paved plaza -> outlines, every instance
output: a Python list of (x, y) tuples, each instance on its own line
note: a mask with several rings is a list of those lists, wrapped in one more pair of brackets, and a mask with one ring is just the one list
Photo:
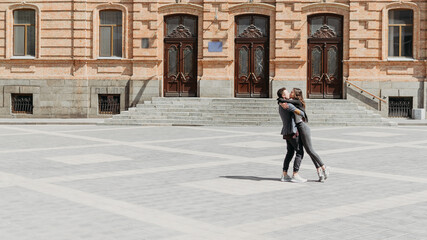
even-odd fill
[(285, 142), (281, 139), (279, 127), (157, 127), (74, 125), (0, 125), (0, 240), (197, 240), (265, 240), (276, 239), (315, 240), (344, 239), (361, 240), (427, 240), (427, 126), (387, 127), (312, 127), (313, 145), (325, 163), (333, 168), (331, 176), (325, 183), (318, 182), (314, 167), (308, 155), (303, 160), (301, 175), (309, 179), (307, 183), (285, 183), (279, 181), (285, 150)]

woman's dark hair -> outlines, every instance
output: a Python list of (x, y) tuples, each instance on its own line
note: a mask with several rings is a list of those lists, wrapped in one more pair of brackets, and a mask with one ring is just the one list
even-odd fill
[(278, 98), (282, 98), (282, 96), (283, 92), (287, 89), (284, 87), (282, 88), (280, 88), (277, 92), (277, 94)]
[(301, 101), (302, 104), (305, 109), (305, 102), (303, 97), (302, 90), (298, 88), (294, 88), (293, 90), (295, 94), (295, 98)]

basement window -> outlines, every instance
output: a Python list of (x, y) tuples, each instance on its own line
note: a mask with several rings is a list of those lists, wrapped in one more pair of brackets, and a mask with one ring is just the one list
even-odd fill
[(120, 94), (99, 94), (98, 97), (98, 104), (99, 114), (105, 114), (109, 115), (118, 114), (120, 113)]
[(389, 97), (389, 117), (402, 118), (410, 118), (412, 114), (413, 102), (413, 97)]
[(12, 113), (21, 114), (33, 114), (33, 95), (31, 94), (11, 94), (11, 100), (12, 102), (11, 107)]

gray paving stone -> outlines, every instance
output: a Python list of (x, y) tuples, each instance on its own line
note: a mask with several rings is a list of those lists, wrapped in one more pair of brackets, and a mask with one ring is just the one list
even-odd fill
[[(2, 164), (2, 169), (12, 173), (32, 178), (38, 178), (60, 176), (95, 173), (100, 172), (121, 171), (168, 166), (176, 166), (195, 163), (216, 161), (220, 160), (213, 157), (207, 157), (201, 158), (197, 156), (186, 154), (177, 155), (173, 153), (152, 151), (148, 150), (134, 151), (134, 149), (126, 146), (112, 146), (110, 147), (105, 147), (78, 149), (72, 149), (68, 149), (41, 151), (35, 151), (28, 154), (23, 154), (18, 152), (12, 153), (2, 154), (3, 158), (0, 158), (0, 164)], [(122, 156), (133, 159), (125, 162), (121, 161), (90, 164), (71, 165), (47, 159), (53, 156), (57, 157), (77, 155), (83, 154), (108, 154), (112, 156)], [(14, 158), (14, 162), (9, 160)]]
[(130, 239), (216, 239), (335, 239), (339, 240), (348, 239), (425, 239), (427, 220), (427, 202), (426, 183), (427, 129), (423, 127), (312, 127), (313, 145), (325, 163), (333, 168), (331, 176), (325, 183), (316, 182), (317, 176), (309, 155), (304, 157), (300, 174), (311, 181), (303, 184), (283, 183), (279, 181), (286, 145), (279, 135), (280, 127), (145, 127), (42, 125), (28, 126), (0, 125), (0, 207), (0, 237), (7, 240)]
[(2, 239), (19, 240), (37, 240), (56, 239), (60, 240), (83, 239), (106, 239), (110, 240), (121, 239), (133, 239), (137, 240), (144, 239), (163, 239), (168, 236), (175, 235), (180, 235), (180, 233), (172, 231), (153, 225), (111, 214), (81, 205), (71, 203), (62, 199), (52, 198), (43, 194), (38, 193), (15, 187), (13, 188), (0, 189), (1, 195), (0, 202), (3, 207), (0, 210), (0, 230)]

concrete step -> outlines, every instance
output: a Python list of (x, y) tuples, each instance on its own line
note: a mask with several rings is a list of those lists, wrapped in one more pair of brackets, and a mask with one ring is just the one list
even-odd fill
[[(198, 102), (168, 101), (147, 101), (143, 103), (145, 104), (137, 104), (140, 105), (238, 105), (242, 104), (263, 105), (277, 105), (276, 101), (255, 102), (249, 101), (235, 101), (213, 102), (206, 101), (202, 102)], [(353, 105), (357, 106), (358, 105), (354, 103), (342, 102), (327, 102), (323, 103), (317, 102), (306, 102), (306, 105), (309, 106), (338, 105), (343, 105), (341, 106), (350, 105), (348, 104)]]
[[(201, 125), (236, 126), (253, 125), (257, 126), (266, 125), (278, 126), (283, 125), (278, 114), (278, 106), (275, 99), (242, 99), (188, 98), (154, 98), (150, 101), (147, 101), (117, 115), (110, 119), (105, 120), (104, 124), (143, 125)], [(346, 100), (312, 100), (310, 99), (306, 101), (307, 105), (307, 112), (310, 121), (308, 125), (343, 126), (363, 126), (367, 125), (384, 126), (390, 124), (388, 120), (375, 113)]]
[[(222, 115), (233, 115), (237, 116), (242, 115), (270, 116), (279, 116), (277, 111), (262, 111), (239, 109), (234, 110), (230, 110), (204, 109), (192, 109), (188, 110), (180, 109), (164, 109), (160, 110), (146, 109), (138, 109), (140, 110), (129, 112), (122, 112), (121, 116), (140, 115), (178, 115), (199, 116)], [(381, 117), (377, 114), (368, 114), (361, 111), (351, 110), (343, 110), (341, 111), (318, 111), (314, 112), (308, 111), (307, 114), (311, 119), (313, 115), (314, 116), (324, 117), (339, 117), (343, 116), (347, 117), (351, 116), (355, 118), (364, 117)]]
[[(202, 107), (194, 106), (188, 105), (190, 106), (172, 106), (154, 105), (152, 106), (146, 105), (144, 106), (139, 106), (131, 111), (140, 111), (144, 109), (151, 111), (158, 109), (162, 111), (170, 109), (170, 110), (175, 109), (178, 111), (233, 111), (240, 110), (258, 112), (278, 112), (278, 107), (268, 107), (246, 106), (236, 107), (214, 106), (208, 106)], [(317, 108), (307, 108), (306, 111), (307, 113), (316, 112), (314, 113), (331, 112), (341, 112), (350, 111), (359, 112), (363, 111), (356, 108), (348, 107), (319, 107)]]
[[(155, 107), (147, 107), (133, 108), (128, 111), (121, 112), (124, 114), (128, 114), (128, 112), (136, 113), (141, 112), (195, 112), (193, 113), (200, 112), (208, 112), (227, 113), (231, 112), (254, 113), (259, 113), (278, 114), (278, 108), (255, 108), (257, 107), (252, 108), (248, 107), (232, 108), (222, 108), (214, 107), (198, 108), (193, 106), (193, 107), (182, 108), (166, 107), (157, 108)], [(324, 109), (318, 108), (320, 109), (306, 109), (307, 114), (349, 114), (358, 113), (368, 115), (378, 115), (378, 114), (364, 110), (361, 110), (349, 108), (335, 108), (337, 109), (331, 108)]]
[[(173, 111), (173, 109), (168, 109), (164, 111), (138, 111), (130, 113), (129, 112), (123, 113), (119, 115), (113, 116), (113, 118), (119, 117), (138, 116), (186, 116), (209, 117), (213, 116), (222, 117), (275, 117), (279, 118), (279, 114), (276, 112), (264, 112), (262, 113), (254, 111), (244, 111), (240, 112), (232, 111), (227, 112), (219, 111), (205, 111), (207, 110), (191, 112), (187, 111)], [(320, 114), (307, 113), (309, 117), (309, 119), (314, 118), (318, 119), (327, 118), (351, 118), (356, 119), (363, 118), (376, 119), (381, 117), (377, 114), (367, 114), (355, 111), (354, 112), (340, 113), (342, 114), (332, 113), (327, 113), (323, 112)]]
[[(188, 97), (166, 97), (168, 98), (160, 97), (153, 97), (151, 101), (156, 102), (168, 102), (172, 101), (173, 102), (206, 102), (242, 102), (240, 101), (249, 102), (276, 102), (276, 98), (210, 98)], [(314, 102), (331, 103), (348, 102), (348, 100), (342, 99), (305, 99), (306, 102)]]
[[(146, 120), (197, 120), (204, 119), (202, 120), (217, 121), (257, 121), (261, 122), (268, 121), (272, 121), (281, 122), (280, 117), (276, 115), (274, 116), (238, 116), (218, 115), (204, 116), (202, 117), (198, 116), (164, 115), (134, 115), (130, 116), (118, 116), (112, 119), (117, 120), (133, 119)], [(341, 121), (350, 123), (351, 122), (385, 122), (380, 118), (369, 117), (363, 118), (341, 117), (315, 117), (317, 118), (310, 119), (309, 123), (316, 122), (326, 122), (330, 123), (337, 122)]]
[[(163, 101), (146, 101), (145, 100), (143, 104), (137, 104), (140, 105), (156, 104), (161, 105), (189, 105), (187, 104), (196, 105), (225, 105), (223, 104), (232, 105), (246, 104), (265, 105), (277, 105), (277, 101), (273, 100), (274, 101), (262, 101), (240, 100), (218, 101), (181, 101), (165, 100)], [(327, 105), (354, 105), (358, 106), (357, 104), (352, 102), (346, 101), (332, 101), (322, 102), (316, 101), (314, 102), (310, 101), (306, 101), (306, 105), (308, 106)]]
[[(274, 126), (281, 127), (282, 123), (281, 122), (257, 121), (203, 121), (197, 120), (189, 121), (184, 121), (176, 120), (172, 121), (168, 120), (167, 121), (151, 120), (145, 120), (143, 121), (135, 119), (125, 119), (127, 120), (115, 121), (107, 120), (102, 124), (111, 125), (131, 125), (154, 126)], [(326, 122), (311, 122), (307, 124), (310, 126), (392, 126), (394, 125), (389, 123), (375, 122), (334, 122), (333, 124)]]
[[(203, 110), (198, 112), (185, 112), (181, 111), (165, 110), (167, 111), (145, 112), (147, 111), (142, 112), (138, 111), (134, 112), (126, 112), (122, 114), (113, 116), (113, 119), (118, 118), (123, 119), (131, 116), (141, 118), (150, 118), (150, 116), (155, 116), (159, 118), (171, 118), (174, 116), (181, 117), (185, 117), (216, 118), (222, 118), (243, 119), (248, 118), (263, 119), (272, 118), (276, 119), (280, 119), (280, 118), (277, 112), (261, 112), (263, 113), (255, 112), (240, 111), (238, 112), (217, 112), (207, 111)], [(326, 119), (330, 120), (337, 119), (345, 119), (349, 121), (357, 121), (365, 119), (372, 120), (384, 121), (388, 121), (388, 118), (383, 118), (377, 114), (367, 114), (359, 112), (353, 112), (338, 114), (334, 113), (332, 114), (323, 112), (322, 114), (315, 114), (309, 113), (309, 121), (318, 120), (322, 120), (322, 121)]]

